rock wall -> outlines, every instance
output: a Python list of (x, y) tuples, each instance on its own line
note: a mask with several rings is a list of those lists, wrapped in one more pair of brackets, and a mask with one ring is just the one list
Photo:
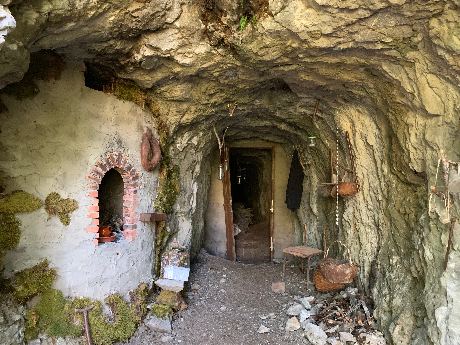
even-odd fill
[[(64, 198), (74, 198), (80, 206), (71, 215), (70, 226), (63, 225), (57, 217), (49, 217), (44, 208), (29, 214), (20, 214), (21, 228), (21, 238), (18, 248), (8, 253), (5, 258), (5, 275), (10, 275), (14, 272), (33, 265), (47, 257), (51, 266), (57, 268), (58, 278), (55, 287), (69, 296), (85, 296), (98, 299), (115, 292), (126, 294), (142, 282), (150, 283), (152, 278), (153, 252), (153, 225), (139, 222), (138, 217), (139, 212), (152, 212), (156, 192), (157, 172), (150, 173), (143, 171), (140, 161), (140, 142), (145, 126), (153, 127), (151, 115), (132, 103), (118, 100), (115, 97), (84, 87), (82, 64), (69, 65), (58, 81), (38, 82), (40, 92), (34, 98), (19, 100), (12, 96), (2, 96), (2, 100), (8, 109), (0, 114), (1, 132), (0, 145), (2, 149), (0, 167), (6, 192), (18, 189), (30, 192), (44, 200), (49, 193), (57, 192)], [(137, 218), (137, 236), (130, 241), (124, 239), (118, 243), (94, 244), (95, 233), (86, 231), (92, 228), (91, 206), (93, 201), (90, 191), (88, 175), (97, 162), (109, 152), (121, 152), (139, 174), (138, 205), (135, 211)]]

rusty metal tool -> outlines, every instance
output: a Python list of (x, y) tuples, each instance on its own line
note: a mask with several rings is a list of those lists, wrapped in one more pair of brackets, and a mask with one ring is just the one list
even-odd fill
[(88, 306), (88, 307), (81, 309), (75, 309), (75, 312), (79, 312), (83, 314), (83, 318), (85, 331), (85, 335), (87, 343), (87, 345), (93, 345), (92, 339), (91, 337), (89, 321), (88, 315), (89, 311), (93, 309), (94, 306)]

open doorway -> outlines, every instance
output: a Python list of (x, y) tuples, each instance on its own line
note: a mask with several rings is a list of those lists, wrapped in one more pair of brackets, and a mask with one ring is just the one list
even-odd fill
[(231, 148), (229, 160), (230, 164), (230, 176), (232, 203), (234, 234), (235, 232), (235, 249), (236, 257), (237, 261), (252, 263), (271, 261), (272, 195), (272, 149), (242, 148)]

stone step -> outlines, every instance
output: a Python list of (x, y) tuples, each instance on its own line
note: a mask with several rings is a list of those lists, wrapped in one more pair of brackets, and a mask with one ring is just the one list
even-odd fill
[(175, 280), (171, 279), (162, 278), (155, 281), (155, 284), (162, 289), (175, 292), (179, 292), (183, 290), (184, 288), (184, 281)]

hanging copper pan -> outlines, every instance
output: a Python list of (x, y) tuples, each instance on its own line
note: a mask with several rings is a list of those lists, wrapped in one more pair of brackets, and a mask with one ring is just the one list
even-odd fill
[[(353, 182), (339, 182), (338, 185), (338, 192), (339, 196), (343, 197), (347, 197), (355, 195), (358, 191), (358, 187), (357, 183)], [(337, 193), (337, 186), (334, 186), (331, 191), (331, 196), (335, 197)]]

